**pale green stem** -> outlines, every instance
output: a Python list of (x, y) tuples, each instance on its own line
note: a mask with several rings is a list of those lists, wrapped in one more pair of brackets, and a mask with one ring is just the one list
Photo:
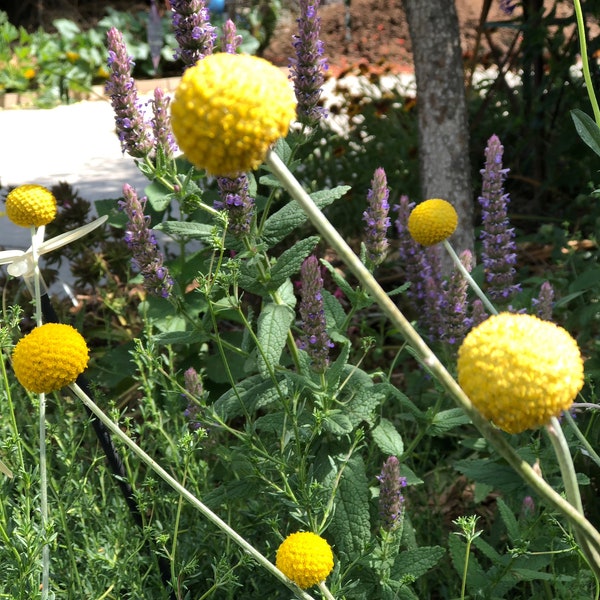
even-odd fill
[(596, 124), (600, 127), (600, 110), (593, 86), (591, 75), (587, 50), (585, 25), (580, 0), (574, 0), (574, 6), (576, 17), (580, 46), (580, 51), (582, 63), (582, 68), (587, 91), (593, 111)]
[(74, 393), (106, 427), (114, 435), (128, 447), (141, 461), (151, 469), (173, 489), (193, 506), (208, 520), (221, 530), (264, 568), (285, 585), (301, 600), (315, 600), (312, 596), (302, 590), (293, 582), (289, 579), (272, 563), (216, 514), (212, 511), (168, 473), (153, 459), (121, 430), (119, 426), (110, 419), (75, 382), (69, 386)]
[[(39, 456), (40, 478), (40, 502), (41, 530), (46, 541), (48, 533), (48, 510), (46, 440), (46, 396), (42, 392), (39, 396)], [(41, 289), (39, 263), (38, 240), (36, 233), (36, 228), (32, 226), (30, 230), (31, 234), (31, 252), (34, 269), (34, 306), (36, 324), (39, 328), (42, 324)], [(42, 600), (47, 600), (49, 593), (50, 555), (48, 544), (45, 540), (42, 548), (42, 581), (41, 596)]]
[(588, 520), (563, 498), (518, 455), (501, 432), (493, 427), (474, 407), (462, 389), (427, 345), (337, 231), (326, 218), (278, 156), (273, 151), (269, 151), (266, 160), (272, 171), (279, 179), (284, 187), (303, 209), (311, 222), (350, 269), (367, 291), (371, 294), (382, 310), (447, 392), (471, 419), (475, 426), (490, 444), (532, 488), (552, 506), (558, 510), (580, 531), (590, 539), (596, 549), (600, 551), (600, 534)]
[(322, 593), (323, 597), (327, 599), (328, 600), (335, 600), (335, 598), (327, 587), (324, 581), (323, 581), (318, 584), (318, 586)]
[(587, 452), (590, 458), (594, 461), (596, 465), (600, 467), (600, 457), (598, 454), (581, 431), (575, 422), (569, 411), (565, 411), (564, 416), (566, 421), (572, 429), (585, 451)]
[[(566, 498), (576, 509), (579, 513), (584, 514), (579, 487), (573, 462), (569, 447), (560, 424), (556, 417), (552, 417), (549, 424), (546, 426), (546, 430), (554, 449), (559, 465), (565, 489)], [(600, 555), (589, 543), (585, 536), (581, 536), (576, 530), (576, 538), (581, 548), (597, 578), (600, 578)]]
[(495, 315), (499, 314), (497, 310), (484, 293), (460, 260), (460, 259), (448, 241), (444, 240), (442, 243), (458, 269), (491, 314)]

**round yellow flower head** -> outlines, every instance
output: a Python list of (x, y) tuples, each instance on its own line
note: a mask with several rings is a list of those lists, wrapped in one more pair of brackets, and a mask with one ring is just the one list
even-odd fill
[(306, 589), (325, 580), (332, 570), (334, 565), (332, 549), (326, 540), (318, 535), (311, 532), (297, 532), (289, 535), (282, 543), (278, 549), (276, 557), (276, 567), (301, 588)]
[(85, 369), (88, 363), (89, 355), (88, 348), (84, 339), (79, 332), (69, 325), (52, 323), (47, 323), (35, 329), (21, 339), (15, 347), (12, 355), (14, 372), (19, 382), (28, 390), (35, 393), (48, 393), (58, 390), (74, 381)]
[(278, 139), (286, 135), (290, 124), (296, 114), (296, 99), (287, 77), (281, 70), (266, 60), (255, 56), (218, 53), (207, 56), (186, 70), (176, 91), (171, 106), (171, 124), (178, 145), (192, 163), (214, 175), (229, 176), (257, 168), (263, 161), (270, 146)]
[(14, 189), (6, 196), (6, 213), (10, 220), (18, 226), (27, 227), (33, 226), (37, 227), (48, 224), (56, 217), (57, 211), (56, 199), (52, 193), (46, 188), (42, 186), (33, 184), (25, 184)]
[(458, 381), (477, 409), (501, 429), (509, 433), (517, 433), (547, 424), (551, 418), (568, 409), (583, 386), (584, 378), (583, 362), (576, 342), (566, 330), (552, 323), (530, 315), (502, 313), (491, 317), (469, 332), (459, 349), (458, 356)]
[(441, 199), (429, 199), (416, 206), (412, 211), (409, 217), (407, 225), (409, 232), (415, 241), (425, 246), (430, 246), (438, 243), (446, 239), (453, 234), (457, 226), (458, 220), (458, 216), (453, 206), (448, 201)]

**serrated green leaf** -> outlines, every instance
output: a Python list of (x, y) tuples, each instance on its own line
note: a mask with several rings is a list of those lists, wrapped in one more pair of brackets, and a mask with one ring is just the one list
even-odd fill
[(346, 315), (341, 304), (337, 298), (327, 290), (323, 289), (322, 292), (324, 310), (327, 324), (329, 328), (340, 330), (346, 319)]
[[(450, 554), (451, 561), (458, 575), (462, 578), (465, 566), (466, 550), (466, 544), (464, 540), (457, 535), (450, 535), (448, 538), (448, 550)], [(474, 590), (479, 589), (484, 590), (489, 587), (489, 582), (485, 572), (472, 552), (469, 557), (467, 583), (469, 590)]]
[(435, 415), (428, 431), (430, 435), (438, 436), (443, 435), (453, 428), (470, 423), (470, 419), (462, 409), (458, 408), (453, 408), (439, 412)]
[(347, 435), (353, 431), (352, 423), (348, 417), (348, 416), (340, 411), (334, 410), (328, 412), (322, 424), (324, 429), (325, 430), (337, 436)]
[[(385, 399), (385, 395), (374, 391), (374, 387), (370, 378), (365, 372), (359, 369), (354, 369), (350, 379), (346, 384), (344, 389), (349, 391), (350, 396), (348, 400), (344, 395), (342, 399), (346, 402), (345, 407), (346, 413), (352, 422), (354, 427), (356, 427), (363, 422), (373, 425), (379, 407)], [(353, 367), (347, 366), (348, 370)]]
[(502, 520), (505, 526), (510, 540), (513, 544), (520, 538), (519, 527), (516, 519), (513, 513), (503, 500), (499, 496), (496, 501)]
[(369, 489), (363, 460), (359, 455), (353, 455), (345, 466), (337, 491), (335, 509), (328, 532), (334, 539), (336, 551), (349, 562), (356, 559), (363, 554), (370, 537), (369, 506)]
[(371, 431), (371, 433), (373, 440), (381, 451), (386, 455), (401, 456), (404, 451), (404, 447), (402, 438), (391, 421), (381, 417), (379, 424)]
[(423, 575), (437, 564), (445, 553), (445, 549), (439, 546), (433, 546), (429, 547), (422, 547), (401, 552), (397, 557), (394, 563), (392, 570), (393, 577), (397, 580), (407, 576), (411, 576), (417, 579)]
[[(268, 248), (270, 248), (279, 242), (296, 229), (306, 222), (307, 218), (301, 206), (293, 200), (287, 204), (270, 216), (266, 221), (262, 237)], [(329, 205), (337, 199), (341, 198), (350, 188), (349, 186), (339, 186), (330, 190), (324, 190), (310, 195), (317, 206), (322, 209)]]
[(588, 115), (579, 109), (571, 110), (571, 116), (578, 134), (583, 141), (600, 157), (600, 129), (594, 120)]
[(311, 236), (296, 243), (288, 249), (283, 252), (271, 269), (271, 281), (270, 285), (277, 287), (282, 284), (284, 280), (299, 272), (301, 266), (304, 261), (311, 253), (320, 240), (319, 236)]
[(281, 284), (277, 290), (278, 295), (282, 303), (288, 306), (293, 309), (296, 306), (297, 300), (294, 290), (294, 287), (291, 281), (288, 279)]
[(156, 335), (151, 338), (159, 345), (188, 344), (198, 343), (206, 339), (205, 336), (199, 334), (198, 331), (175, 331), (173, 332), (167, 332)]
[(174, 195), (167, 188), (157, 181), (154, 181), (144, 188), (144, 194), (148, 197), (148, 201), (154, 211), (159, 212), (163, 211), (168, 207)]
[(215, 401), (213, 406), (214, 410), (222, 419), (227, 420), (247, 414), (251, 414), (276, 402), (280, 399), (280, 392), (284, 394), (287, 393), (288, 385), (286, 381), (279, 381), (277, 390), (271, 380), (265, 380), (261, 375), (253, 375), (240, 382), (235, 388), (231, 388)]
[(490, 464), (490, 461), (485, 459), (464, 460), (459, 460), (454, 463), (454, 468), (467, 476), (471, 480), (492, 485), (495, 490), (500, 489), (509, 494), (524, 491), (524, 484), (520, 478), (510, 466), (494, 463)]
[(167, 221), (157, 225), (156, 229), (161, 230), (170, 235), (183, 236), (187, 237), (191, 239), (196, 239), (208, 241), (212, 239), (213, 236), (214, 226), (206, 224), (192, 222), (178, 221)]
[(257, 336), (260, 347), (257, 357), (257, 364), (259, 372), (265, 377), (269, 375), (279, 364), (282, 351), (286, 344), (289, 328), (295, 317), (294, 311), (288, 306), (271, 303), (267, 303), (264, 307), (258, 319)]

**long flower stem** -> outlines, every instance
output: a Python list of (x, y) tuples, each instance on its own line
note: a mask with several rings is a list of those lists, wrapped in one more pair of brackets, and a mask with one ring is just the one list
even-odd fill
[(590, 540), (596, 550), (600, 551), (600, 534), (588, 520), (563, 498), (518, 455), (504, 436), (497, 430), (476, 410), (467, 396), (437, 357), (427, 345), (342, 237), (326, 218), (282, 161), (273, 151), (269, 151), (266, 159), (267, 163), (284, 187), (303, 209), (311, 222), (337, 253), (363, 286), (371, 294), (382, 310), (411, 346), (419, 358), (430, 370), (446, 391), (465, 412), (482, 435), (525, 481), (552, 506), (561, 512), (573, 525), (579, 531)]
[(491, 314), (497, 315), (498, 311), (484, 293), (460, 260), (460, 259), (448, 241), (444, 239), (443, 245), (451, 257), (454, 263), (460, 272)]
[(121, 430), (119, 426), (110, 419), (76, 383), (72, 383), (70, 387), (73, 392), (105, 426), (131, 450), (137, 457), (160, 477), (173, 489), (191, 504), (206, 518), (221, 530), (259, 563), (263, 567), (292, 591), (300, 600), (315, 600), (312, 596), (302, 590), (290, 580), (271, 562), (248, 542), (168, 473), (153, 459)]
[[(565, 489), (566, 498), (576, 509), (579, 513), (584, 514), (580, 493), (575, 470), (570, 451), (560, 423), (556, 417), (552, 417), (550, 423), (546, 426), (546, 430), (554, 449), (559, 465)], [(582, 550), (595, 574), (597, 579), (600, 577), (600, 555), (589, 543), (585, 537), (576, 532), (576, 537)]]
[(588, 95), (593, 111), (596, 124), (600, 126), (600, 110), (594, 89), (590, 71), (587, 49), (585, 24), (580, 0), (574, 0), (574, 6), (576, 17), (580, 46), (580, 51), (584, 78)]
[[(49, 593), (50, 556), (48, 542), (47, 544), (49, 514), (48, 505), (47, 462), (46, 451), (46, 395), (42, 392), (39, 396), (39, 457), (40, 479), (40, 505), (41, 527), (43, 537), (42, 556), (42, 569), (41, 596), (42, 600), (47, 600)], [(39, 265), (38, 233), (33, 225), (30, 230), (31, 234), (31, 252), (34, 269), (34, 306), (36, 326), (41, 326), (43, 322), (41, 300), (41, 277)], [(43, 240), (43, 227), (39, 234)]]

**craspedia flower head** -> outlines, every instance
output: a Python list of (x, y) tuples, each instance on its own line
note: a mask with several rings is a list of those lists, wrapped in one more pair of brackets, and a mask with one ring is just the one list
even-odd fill
[(171, 125), (179, 147), (194, 165), (218, 176), (230, 176), (257, 168), (263, 161), (270, 146), (279, 138), (285, 136), (295, 115), (296, 100), (292, 89), (284, 72), (262, 58), (254, 56), (219, 53), (207, 56), (186, 70), (178, 87), (171, 105)]
[(458, 351), (458, 381), (477, 409), (501, 429), (509, 433), (517, 433), (544, 425), (553, 417), (568, 409), (583, 386), (584, 378), (583, 362), (576, 342), (566, 330), (554, 324), (531, 315), (521, 314), (501, 313), (489, 318), (469, 332)]
[(69, 325), (53, 323), (48, 323), (38, 327), (22, 338), (15, 347), (12, 355), (14, 372), (19, 382), (28, 390), (35, 393), (50, 393), (74, 382), (79, 375), (84, 371), (88, 363), (89, 353), (88, 348), (84, 339), (79, 332)]
[(6, 196), (6, 212), (9, 219), (18, 226), (27, 227), (33, 226), (37, 227), (48, 224), (56, 217), (57, 211), (57, 204), (54, 195), (46, 188), (42, 186), (34, 184), (25, 184), (14, 189)]
[(334, 565), (332, 549), (325, 539), (312, 532), (297, 532), (289, 535), (281, 544), (276, 554), (276, 567), (301, 588), (306, 589), (325, 580), (332, 570)]
[(457, 226), (458, 220), (458, 216), (456, 211), (452, 205), (448, 201), (441, 199), (428, 199), (416, 206), (412, 211), (409, 217), (407, 225), (409, 231), (414, 240), (424, 246), (430, 246), (438, 243), (446, 239), (453, 234)]

